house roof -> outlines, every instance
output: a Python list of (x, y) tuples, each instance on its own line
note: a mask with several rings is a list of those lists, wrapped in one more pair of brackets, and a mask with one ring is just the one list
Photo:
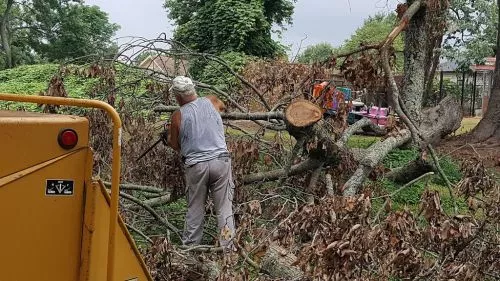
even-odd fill
[(485, 59), (485, 63), (481, 65), (477, 64), (478, 65), (471, 65), (471, 70), (475, 72), (478, 71), (495, 71), (496, 57), (488, 57)]
[(458, 68), (458, 64), (456, 62), (448, 61), (444, 61), (438, 65), (438, 67), (437, 71), (450, 72), (454, 72)]
[(168, 56), (162, 55), (156, 55), (152, 56), (149, 56), (140, 63), (138, 67), (148, 69), (159, 72), (164, 73), (170, 76), (182, 75), (186, 75), (188, 67), (188, 61)]

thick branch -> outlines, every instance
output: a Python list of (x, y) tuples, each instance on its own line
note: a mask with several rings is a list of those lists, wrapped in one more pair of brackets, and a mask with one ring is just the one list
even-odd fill
[(172, 231), (176, 233), (179, 237), (181, 236), (180, 231), (165, 218), (163, 218), (151, 207), (145, 204), (140, 200), (126, 193), (122, 192), (120, 192), (120, 196), (128, 200), (133, 202), (138, 205), (142, 207), (146, 210), (157, 220), (163, 225)]
[[(221, 113), (221, 118), (229, 120), (265, 120), (278, 119), (282, 120), (284, 117), (282, 112), (255, 112), (251, 113), (239, 112), (232, 112), (228, 113)], [(161, 113), (170, 112), (174, 112), (180, 108), (177, 106), (166, 106), (160, 105), (162, 106), (158, 106), (153, 110), (156, 112)]]
[[(150, 186), (146, 186), (131, 184), (120, 184), (120, 189), (123, 190), (129, 190), (146, 192), (151, 193), (161, 193), (165, 191), (159, 188)], [(112, 183), (108, 182), (104, 182), (104, 184), (106, 187), (110, 187)]]
[(304, 145), (306, 140), (305, 136), (298, 138), (290, 154), (290, 156), (286, 164), (285, 165), (285, 173), (284, 177), (281, 178), (278, 184), (279, 186), (283, 184), (283, 183), (288, 177), (295, 158), (298, 156), (301, 151)]
[(345, 147), (347, 143), (349, 138), (355, 133), (360, 130), (366, 127), (368, 127), (376, 133), (380, 135), (382, 135), (386, 134), (386, 130), (381, 128), (373, 123), (370, 119), (366, 118), (362, 118), (362, 119), (358, 121), (349, 127), (342, 135), (337, 141), (336, 143), (338, 147), (343, 148)]
[[(253, 174), (245, 175), (243, 178), (243, 183), (248, 184), (258, 182), (273, 181), (285, 176), (287, 174), (286, 169), (279, 169), (266, 172), (261, 172)], [(323, 163), (320, 161), (312, 158), (308, 158), (308, 159), (298, 164), (292, 166), (288, 175), (296, 175), (314, 169), (318, 168)]]
[(426, 173), (433, 171), (433, 167), (432, 164), (425, 160), (419, 158), (413, 161), (412, 161), (401, 167), (396, 168), (385, 174), (385, 177), (390, 180), (397, 183), (404, 184), (410, 180), (418, 177)]
[(422, 6), (422, 0), (418, 0), (413, 2), (404, 14), (401, 19), (398, 25), (391, 32), (387, 37), (383, 44), (381, 45), (381, 49), (387, 48), (393, 43), (395, 39), (406, 27), (410, 21), (411, 19), (418, 11)]
[(343, 188), (343, 192), (344, 196), (352, 196), (356, 194), (359, 188), (362, 184), (366, 178), (371, 172), (390, 151), (402, 145), (410, 140), (411, 135), (408, 130), (402, 130), (398, 136), (393, 136), (386, 139), (371, 146), (367, 151), (367, 153), (363, 159), (362, 159), (358, 168), (355, 172), (353, 176), (346, 182)]
[(170, 193), (168, 193), (161, 196), (143, 201), (143, 203), (151, 207), (155, 207), (159, 206), (172, 202), (172, 197)]
[(312, 195), (319, 179), (323, 166), (323, 164), (322, 164), (318, 167), (312, 172), (310, 180), (307, 191), (310, 195), (308, 197), (308, 202), (312, 204), (314, 203), (314, 196)]

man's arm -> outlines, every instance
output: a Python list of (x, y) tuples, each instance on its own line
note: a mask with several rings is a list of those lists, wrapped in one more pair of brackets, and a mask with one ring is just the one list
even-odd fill
[(218, 112), (222, 112), (225, 111), (226, 108), (224, 103), (218, 98), (214, 95), (209, 95), (205, 97), (208, 98), (212, 103), (215, 108)]
[(179, 136), (181, 121), (181, 112), (178, 110), (172, 114), (170, 127), (169, 130), (167, 142), (168, 146), (179, 152), (180, 150), (180, 141)]

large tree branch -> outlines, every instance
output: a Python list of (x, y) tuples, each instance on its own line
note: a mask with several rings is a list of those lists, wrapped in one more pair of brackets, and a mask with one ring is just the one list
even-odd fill
[[(160, 194), (165, 191), (164, 190), (156, 187), (149, 186), (145, 186), (133, 184), (120, 184), (120, 189), (123, 190), (140, 191), (150, 193), (155, 193)], [(104, 185), (107, 187), (111, 187), (111, 183), (109, 182), (104, 182)]]
[[(286, 169), (279, 169), (266, 172), (261, 172), (253, 174), (245, 175), (243, 178), (243, 182), (246, 184), (269, 181), (273, 181), (285, 176), (287, 173)], [(298, 164), (292, 166), (288, 174), (289, 175), (296, 175), (314, 169), (318, 168), (323, 162), (312, 158), (308, 158), (308, 159)]]
[[(224, 112), (220, 114), (223, 119), (232, 120), (263, 120), (268, 121), (274, 119), (284, 120), (284, 116), (282, 112), (255, 112), (251, 113), (239, 112), (224, 113)], [(154, 111), (158, 113), (173, 112), (180, 108), (177, 106), (167, 106), (161, 105), (154, 108)]]
[(388, 48), (388, 46), (392, 45), (395, 39), (408, 25), (413, 16), (419, 11), (423, 4), (422, 0), (418, 0), (413, 2), (403, 15), (398, 25), (391, 32), (387, 37), (383, 44), (381, 45), (381, 49)]
[(378, 135), (382, 135), (386, 134), (387, 131), (376, 125), (369, 119), (367, 118), (362, 118), (362, 119), (358, 121), (349, 127), (342, 135), (337, 141), (336, 144), (339, 148), (344, 148), (346, 145), (349, 139), (353, 134), (366, 127), (368, 127), (372, 130)]
[(402, 145), (411, 139), (411, 133), (407, 130), (402, 130), (398, 136), (393, 136), (386, 139), (371, 146), (367, 151), (365, 156), (360, 162), (359, 166), (355, 172), (351, 177), (345, 184), (343, 188), (343, 192), (344, 196), (352, 196), (356, 194), (364, 181), (368, 176), (371, 172), (390, 151)]

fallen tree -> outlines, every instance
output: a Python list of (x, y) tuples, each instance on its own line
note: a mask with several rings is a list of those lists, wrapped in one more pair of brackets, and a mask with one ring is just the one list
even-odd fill
[[(168, 270), (179, 267), (185, 274), (191, 268), (196, 269), (197, 278), (210, 279), (223, 276), (229, 281), (236, 274), (244, 275), (243, 270), (236, 273), (234, 268), (238, 260), (243, 261), (267, 276), (286, 278), (332, 272), (309, 272), (306, 266), (298, 270), (297, 266), (312, 257), (322, 260), (320, 252), (310, 252), (306, 255), (304, 249), (320, 250), (333, 259), (345, 259), (367, 249), (368, 245), (355, 245), (347, 249), (349, 239), (372, 240), (373, 236), (388, 239), (392, 220), (410, 224), (414, 230), (412, 219), (396, 213), (384, 224), (372, 228), (367, 220), (370, 200), (362, 195), (365, 182), (391, 150), (404, 145), (412, 145), (420, 148), (421, 156), (414, 164), (388, 173), (395, 180), (403, 178), (411, 185), (432, 170), (441, 170), (431, 147), (460, 126), (461, 115), (458, 103), (451, 98), (444, 99), (437, 107), (422, 110), (421, 97), (427, 87), (426, 77), (433, 77), (432, 57), (426, 44), (428, 38), (436, 36), (434, 26), (424, 23), (447, 8), (445, 4), (435, 5), (438, 1), (415, 1), (401, 6), (399, 23), (383, 42), (362, 46), (357, 50), (337, 55), (326, 62), (304, 69), (291, 66), (283, 71), (283, 62), (265, 62), (275, 66), (254, 70), (250, 78), (232, 70), (229, 63), (214, 55), (195, 53), (178, 42), (164, 38), (151, 40), (139, 39), (123, 48), (111, 66), (93, 65), (83, 73), (100, 79), (107, 94), (104, 98), (118, 108), (124, 119), (124, 164), (123, 180), (134, 184), (123, 185), (123, 213), (129, 226), (149, 243), (153, 241), (150, 263), (166, 272), (171, 279), (180, 278)], [(234, 160), (234, 171), (237, 184), (235, 204), (239, 228), (237, 242), (238, 247), (237, 258), (220, 261), (215, 265), (213, 261), (192, 259), (189, 253), (203, 253), (216, 255), (220, 251), (215, 247), (203, 246), (185, 249), (177, 245), (182, 221), (175, 221), (171, 213), (179, 213), (177, 202), (184, 194), (182, 164), (174, 152), (159, 146), (139, 162), (134, 159), (156, 139), (159, 125), (165, 121), (164, 116), (178, 109), (168, 90), (173, 74), (150, 69), (145, 70), (131, 63), (139, 53), (150, 50), (160, 55), (204, 58), (223, 67), (241, 82), (240, 88), (224, 89), (199, 81), (195, 82), (200, 92), (215, 94), (225, 101), (231, 111), (220, 114), (228, 125), (241, 133), (228, 133), (228, 145)], [(390, 102), (400, 121), (392, 117), (388, 126), (383, 129), (364, 118), (348, 128), (346, 120), (348, 108), (341, 106), (336, 117), (325, 119), (317, 98), (311, 96), (308, 87), (327, 66), (334, 68), (343, 57), (341, 72), (357, 88), (366, 84), (368, 91), (382, 88), (387, 90)], [(404, 83), (401, 89), (397, 86), (392, 70), (392, 41), (405, 30), (406, 41)], [(104, 136), (92, 139), (96, 152), (96, 171), (105, 174), (110, 158), (110, 139)], [(366, 149), (353, 151), (347, 144), (352, 135), (365, 128), (383, 137)], [(307, 247), (295, 241), (287, 249), (285, 241), (272, 245), (287, 228), (299, 233), (302, 225), (313, 232), (295, 236), (311, 243)], [(107, 121), (97, 116), (91, 116), (92, 131), (104, 131)], [(115, 63), (136, 75), (133, 81), (116, 76)], [(275, 182), (268, 190), (240, 187)], [(264, 225), (256, 223), (254, 218), (261, 217), (262, 209), (268, 207)], [(147, 235), (158, 232), (167, 233), (161, 243)], [(217, 241), (217, 232), (209, 228), (205, 231), (211, 242)], [(397, 256), (403, 249), (384, 248), (384, 254)], [(141, 86), (149, 90), (138, 99), (134, 91)], [(282, 195), (292, 191), (307, 195), (289, 197)], [(234, 121), (247, 120), (252, 130)], [(378, 270), (389, 266), (377, 259)], [(371, 237), (356, 236), (358, 228)], [(275, 77), (283, 77), (266, 83), (266, 76)], [(336, 213), (321, 213), (331, 207)], [(327, 217), (330, 222), (327, 226), (320, 222)], [(410, 239), (405, 233), (396, 239)], [(363, 264), (363, 260), (359, 257), (353, 260)], [(141, 49), (138, 53), (128, 54), (135, 49)], [(338, 218), (336, 214), (344, 214), (348, 217)], [(331, 239), (342, 241), (335, 245)], [(153, 107), (156, 114), (148, 114)], [(344, 263), (330, 263), (334, 267)], [(161, 43), (170, 47), (160, 48)], [(316, 225), (309, 225), (312, 218)], [(250, 194), (250, 189), (259, 195)], [(259, 108), (258, 112), (248, 108)], [(383, 228), (379, 233), (376, 227)]]

